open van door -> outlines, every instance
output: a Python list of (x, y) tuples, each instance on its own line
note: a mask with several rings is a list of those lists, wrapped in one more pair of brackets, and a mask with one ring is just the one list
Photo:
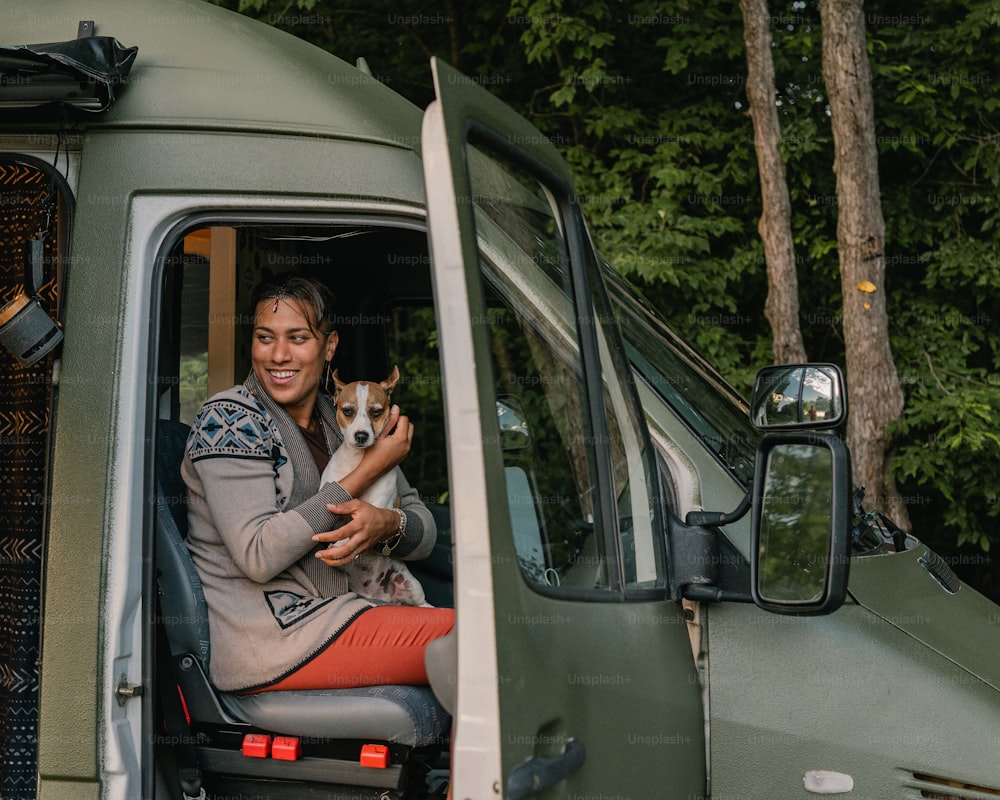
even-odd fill
[(437, 97), (424, 114), (422, 141), (435, 297), (438, 308), (454, 533), (457, 674), (431, 676), (436, 690), (454, 693), (455, 729), (452, 788), (455, 797), (603, 796), (689, 798), (704, 795), (706, 774), (701, 692), (682, 607), (667, 600), (662, 481), (566, 165), (550, 142), (535, 128), (462, 74), (436, 60), (433, 65)]

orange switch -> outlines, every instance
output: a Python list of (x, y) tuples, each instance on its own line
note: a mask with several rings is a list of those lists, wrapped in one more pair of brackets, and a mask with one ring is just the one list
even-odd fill
[(295, 761), (301, 757), (302, 751), (300, 739), (296, 737), (284, 736), (275, 737), (271, 750), (271, 758), (280, 760)]
[(245, 735), (242, 744), (242, 754), (247, 757), (262, 758), (267, 758), (271, 752), (271, 737), (267, 735), (253, 733)]
[(360, 764), (363, 767), (380, 768), (385, 768), (389, 766), (389, 749), (387, 746), (378, 744), (364, 744), (361, 750), (360, 759)]

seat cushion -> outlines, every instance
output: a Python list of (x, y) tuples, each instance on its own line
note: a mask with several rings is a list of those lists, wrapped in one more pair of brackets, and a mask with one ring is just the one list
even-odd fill
[(233, 716), (269, 732), (306, 737), (356, 739), (386, 741), (415, 747), (446, 743), (452, 719), (437, 701), (428, 686), (383, 685), (371, 687), (334, 690), (286, 691), (264, 692), (248, 696), (224, 695), (223, 703)]

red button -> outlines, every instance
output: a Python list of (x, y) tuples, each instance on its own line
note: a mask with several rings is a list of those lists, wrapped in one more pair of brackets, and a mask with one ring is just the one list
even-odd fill
[(367, 744), (362, 747), (360, 758), (360, 764), (362, 767), (385, 768), (389, 766), (389, 749), (386, 745), (372, 744)]
[(301, 757), (302, 751), (300, 740), (296, 737), (280, 736), (282, 737), (275, 737), (271, 751), (271, 756), (273, 759), (295, 761)]
[(262, 758), (267, 758), (271, 752), (271, 737), (264, 734), (245, 734), (242, 744), (242, 754), (247, 757)]

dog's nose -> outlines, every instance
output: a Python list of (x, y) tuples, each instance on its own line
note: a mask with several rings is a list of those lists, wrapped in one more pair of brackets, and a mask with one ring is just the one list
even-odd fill
[(355, 443), (359, 446), (364, 446), (368, 441), (370, 436), (368, 432), (364, 431), (359, 431), (354, 434)]

